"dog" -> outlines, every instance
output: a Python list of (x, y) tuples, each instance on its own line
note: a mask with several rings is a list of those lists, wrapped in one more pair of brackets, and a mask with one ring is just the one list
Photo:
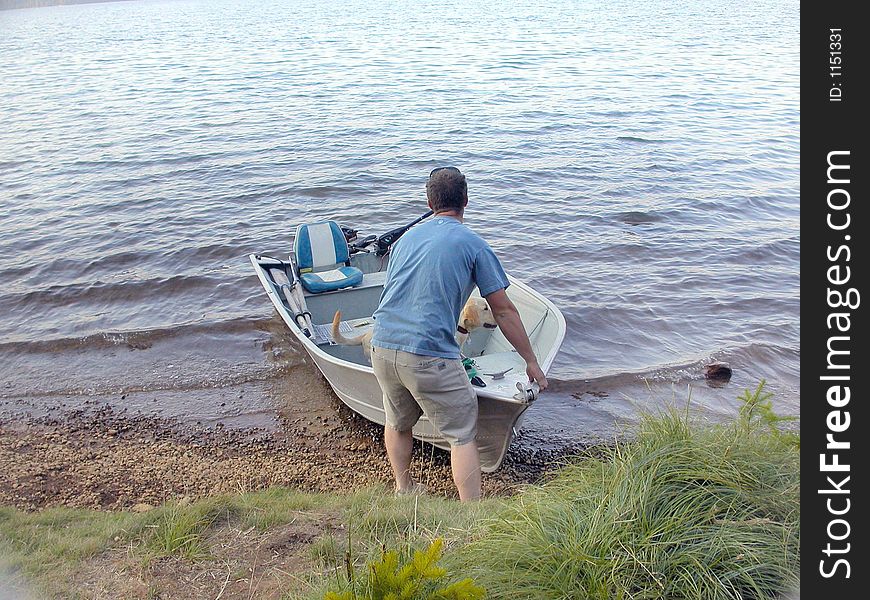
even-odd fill
[(341, 311), (336, 311), (332, 324), (332, 337), (336, 344), (350, 346), (357, 345), (361, 345), (366, 359), (371, 365), (371, 341), (373, 334), (373, 328), (359, 336), (352, 338), (347, 338), (342, 335), (339, 330), (341, 319)]
[(457, 328), (456, 340), (461, 350), (472, 331), (481, 327), (489, 329), (495, 329), (497, 325), (495, 318), (486, 300), (482, 298), (473, 297), (469, 299), (462, 310)]
[[(490, 308), (483, 298), (470, 298), (461, 312), (456, 334), (456, 340), (461, 350), (471, 331), (481, 327), (492, 329), (496, 328), (497, 324)], [(333, 340), (338, 344), (347, 346), (360, 345), (367, 361), (371, 364), (371, 340), (374, 333), (372, 329), (361, 335), (353, 338), (344, 337), (339, 330), (341, 319), (341, 311), (336, 311), (333, 319), (331, 332)]]

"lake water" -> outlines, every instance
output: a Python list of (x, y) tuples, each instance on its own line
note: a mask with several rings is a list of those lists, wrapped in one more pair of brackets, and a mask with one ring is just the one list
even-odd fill
[[(799, 9), (796, 2), (693, 1), (670, 6), (626, 1), (497, 2), (484, 0), (367, 2), (363, 1), (126, 1), (122, 2), (0, 11), (0, 410), (10, 414), (78, 407), (84, 398), (137, 410), (212, 422), (270, 423), (275, 409), (274, 380), (318, 375), (285, 331), (246, 259), (248, 253), (288, 254), (296, 223), (330, 217), (369, 233), (380, 233), (425, 213), (425, 179), (431, 167), (459, 166), (470, 180), (467, 223), (490, 242), (509, 272), (548, 296), (565, 314), (569, 330), (553, 371), (554, 387), (528, 414), (527, 428), (540, 435), (595, 436), (668, 398), (685, 399), (689, 386), (701, 412), (721, 416), (733, 413), (739, 391), (767, 378), (780, 413), (799, 412)], [(735, 376), (723, 389), (705, 386), (702, 366), (713, 359), (730, 362)]]

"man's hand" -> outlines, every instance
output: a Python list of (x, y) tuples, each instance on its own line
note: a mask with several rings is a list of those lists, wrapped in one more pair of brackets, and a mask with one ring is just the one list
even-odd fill
[(530, 382), (537, 382), (541, 391), (544, 391), (548, 386), (547, 378), (537, 362), (532, 363), (528, 363), (526, 371)]
[(548, 385), (546, 377), (540, 367), (525, 330), (518, 311), (503, 288), (486, 296), (485, 298), (491, 309), (496, 321), (504, 336), (526, 362), (527, 366), (526, 371), (530, 382), (537, 382), (542, 392)]

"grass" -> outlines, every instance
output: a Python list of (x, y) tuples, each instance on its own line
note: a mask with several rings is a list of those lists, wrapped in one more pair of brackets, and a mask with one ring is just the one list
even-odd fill
[(229, 518), (230, 507), (217, 502), (208, 502), (187, 507), (176, 504), (169, 504), (160, 509), (154, 522), (143, 526), (152, 529), (144, 538), (146, 560), (166, 556), (177, 556), (189, 559), (198, 559), (207, 557), (209, 553), (203, 539), (204, 534), (220, 517), (226, 511)]
[[(483, 525), (483, 534), (455, 556), (454, 567), (473, 577), (494, 598), (675, 599), (727, 599), (772, 598), (796, 582), (799, 570), (799, 457), (794, 437), (771, 434), (769, 421), (750, 410), (731, 426), (692, 427), (684, 415), (674, 413), (645, 418), (634, 440), (614, 446), (603, 459), (579, 460), (564, 468), (550, 483), (530, 489)], [(764, 392), (761, 385), (748, 399), (755, 399)]]
[(16, 579), (40, 580), (49, 588), (64, 588), (79, 564), (112, 544), (113, 540), (134, 524), (137, 516), (127, 513), (108, 513), (89, 510), (62, 508), (53, 508), (34, 513), (28, 513), (5, 507), (0, 507), (0, 573), (6, 571), (14, 584)]
[(425, 547), (438, 537), (453, 539), (464, 534), (479, 512), (494, 501), (483, 502), (480, 506), (457, 508), (457, 503), (441, 498), (395, 498), (380, 488), (366, 489), (347, 495), (305, 493), (283, 488), (272, 488), (263, 491), (213, 497), (194, 502), (169, 502), (145, 513), (96, 511), (83, 509), (56, 508), (30, 513), (11, 508), (0, 508), (0, 573), (12, 573), (13, 581), (35, 583), (43, 596), (50, 597), (70, 597), (70, 583), (89, 561), (113, 549), (131, 558), (130, 569), (136, 571), (164, 558), (203, 563), (215, 560), (210, 540), (221, 528), (231, 527), (237, 530), (254, 530), (265, 535), (282, 526), (298, 523), (309, 523), (322, 533), (303, 550), (313, 567), (310, 573), (294, 574), (298, 589), (319, 598), (334, 580), (336, 571), (345, 570), (349, 552), (353, 562), (361, 564), (377, 556), (385, 546), (401, 547), (403, 557)]
[(329, 533), (311, 546), (312, 555), (320, 569), (320, 574), (309, 578), (309, 586), (301, 593), (291, 598), (323, 598), (328, 590), (349, 590), (357, 572), (365, 573), (367, 566), (379, 562), (388, 550), (395, 553), (398, 560), (403, 563), (413, 560), (415, 553), (427, 551), (437, 539), (446, 544), (448, 551), (465, 543), (484, 516), (502, 506), (502, 501), (491, 499), (475, 504), (465, 505), (444, 498), (428, 496), (394, 496), (377, 489), (368, 489), (349, 496), (343, 510), (344, 529)]
[(265, 531), (274, 526), (290, 523), (299, 518), (300, 513), (333, 507), (339, 504), (327, 495), (300, 492), (284, 488), (271, 488), (264, 491), (240, 495), (233, 498), (241, 522), (244, 526), (253, 527), (260, 531)]
[[(531, 486), (514, 498), (464, 505), (438, 497), (394, 497), (383, 489), (364, 489), (348, 495), (302, 493), (280, 488), (244, 494), (214, 497), (191, 503), (171, 502), (143, 514), (50, 508), (34, 514), (0, 507), (0, 565), (1, 569), (38, 584), (45, 596), (69, 597), (70, 582), (90, 563), (111, 549), (123, 548), (143, 566), (168, 556), (189, 566), (215, 564), (215, 539), (227, 528), (267, 536), (282, 528), (317, 534), (289, 552), (300, 552), (299, 572), (289, 573), (285, 598), (322, 598), (329, 590), (349, 599), (375, 565), (403, 565), (443, 541), (444, 586), (469, 578), (492, 598), (727, 600), (772, 598), (797, 582), (799, 546), (799, 435), (782, 431), (762, 386), (743, 395), (743, 409), (733, 423), (717, 427), (692, 424), (686, 414), (673, 412), (643, 420), (633, 440), (572, 460), (542, 485)], [(245, 563), (237, 563), (237, 573), (247, 573)]]
[[(70, 597), (69, 583), (89, 560), (111, 549), (125, 549), (135, 565), (146, 566), (164, 557), (172, 557), (190, 561), (201, 561), (211, 558), (208, 538), (215, 530), (228, 523), (246, 529), (252, 528), (264, 533), (271, 528), (293, 522), (308, 510), (328, 510), (342, 505), (346, 499), (321, 494), (305, 493), (275, 487), (266, 491), (209, 498), (195, 502), (170, 502), (145, 513), (123, 511), (107, 512), (84, 509), (51, 508), (31, 513), (0, 506), (0, 575), (14, 583), (35, 583), (43, 595), (53, 597)], [(320, 513), (312, 513), (309, 518), (316, 520)]]

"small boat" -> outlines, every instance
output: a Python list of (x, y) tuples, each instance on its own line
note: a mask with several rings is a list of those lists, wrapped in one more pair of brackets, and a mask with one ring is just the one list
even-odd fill
[[(378, 305), (385, 281), (391, 246), (411, 227), (430, 215), (431, 211), (409, 224), (378, 236), (358, 237), (356, 231), (331, 221), (300, 225), (297, 229), (293, 253), (287, 260), (251, 253), (250, 259), (260, 281), (277, 311), (339, 397), (348, 407), (369, 420), (382, 425), (385, 421), (381, 390), (361, 346), (338, 345), (332, 339), (332, 321), (337, 310), (343, 315), (339, 330), (347, 338), (362, 335), (373, 326), (372, 315)], [(500, 466), (525, 412), (537, 398), (537, 385), (528, 383), (524, 362), (498, 329), (481, 328), (471, 332), (462, 349), (463, 354), (473, 360), (484, 387), (475, 387), (479, 404), (477, 443), (483, 472), (492, 472)], [(563, 315), (550, 301), (527, 285), (509, 276), (508, 295), (518, 309), (541, 367), (547, 373), (564, 339), (566, 327)], [(413, 437), (443, 449), (450, 448), (424, 415), (413, 429)]]

